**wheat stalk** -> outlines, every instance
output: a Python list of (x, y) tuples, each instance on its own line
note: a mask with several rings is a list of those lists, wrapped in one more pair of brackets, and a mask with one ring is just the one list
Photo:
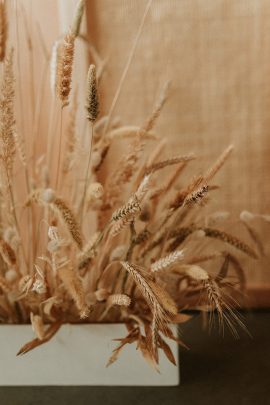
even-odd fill
[(141, 269), (137, 266), (132, 265), (127, 262), (120, 262), (125, 269), (132, 277), (141, 291), (149, 306), (153, 313), (155, 310), (157, 313), (156, 315), (161, 322), (166, 323), (167, 316), (174, 315), (176, 314), (177, 310), (176, 306), (170, 298), (161, 287), (154, 283), (152, 279)]
[(157, 272), (162, 271), (166, 269), (173, 264), (178, 261), (178, 260), (183, 258), (183, 251), (174, 251), (168, 255), (154, 262), (151, 266), (150, 270), (153, 272)]
[(60, 215), (62, 219), (70, 233), (73, 239), (79, 248), (80, 249), (82, 249), (83, 243), (83, 238), (78, 224), (72, 211), (71, 210), (64, 201), (60, 198), (56, 198), (52, 201), (51, 205)]
[(114, 212), (112, 216), (112, 220), (114, 221), (118, 221), (121, 219), (130, 218), (131, 216), (133, 217), (140, 209), (140, 204), (135, 194), (134, 196), (130, 198), (130, 199), (125, 205)]
[(174, 165), (181, 163), (185, 163), (195, 159), (195, 156), (191, 154), (191, 155), (182, 156), (174, 157), (155, 163), (147, 167), (146, 172), (146, 174), (152, 173), (162, 169), (169, 166)]
[(214, 164), (207, 172), (204, 177), (204, 182), (207, 184), (211, 181), (216, 174), (222, 167), (232, 152), (234, 147), (232, 146), (234, 145), (229, 145), (217, 160)]
[(213, 238), (218, 239), (231, 245), (245, 253), (251, 257), (255, 259), (259, 258), (258, 257), (257, 253), (250, 247), (245, 243), (234, 236), (231, 235), (223, 231), (217, 230), (219, 229), (207, 228), (200, 228), (205, 232), (205, 236)]
[(186, 196), (185, 201), (184, 199), (184, 204), (187, 204), (196, 203), (204, 198), (206, 194), (207, 194), (209, 190), (209, 186), (207, 185), (202, 185), (198, 190), (194, 191)]
[(87, 79), (87, 84), (86, 105), (86, 109), (87, 113), (86, 118), (90, 121), (91, 125), (91, 139), (90, 148), (88, 156), (88, 160), (87, 164), (85, 177), (83, 194), (81, 204), (81, 220), (84, 212), (84, 207), (85, 199), (89, 181), (89, 174), (91, 158), (93, 141), (94, 133), (93, 127), (99, 113), (99, 101), (97, 88), (96, 71), (95, 65), (90, 65), (88, 72)]
[[(137, 137), (138, 134), (140, 130), (140, 127), (136, 126), (124, 126), (112, 130), (109, 132), (107, 136), (110, 140), (121, 139), (129, 138), (133, 137)], [(155, 140), (157, 137), (153, 132), (149, 131), (145, 135), (146, 138)]]

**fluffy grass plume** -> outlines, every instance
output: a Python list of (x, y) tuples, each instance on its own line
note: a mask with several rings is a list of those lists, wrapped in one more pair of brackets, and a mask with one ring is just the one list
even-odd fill
[(66, 106), (69, 102), (69, 96), (71, 89), (72, 76), (74, 53), (74, 45), (75, 38), (74, 33), (70, 32), (65, 35), (63, 40), (58, 49), (57, 64), (57, 95), (62, 104), (62, 107)]
[(86, 106), (87, 113), (86, 117), (91, 123), (95, 122), (98, 116), (99, 112), (99, 103), (97, 85), (96, 74), (96, 70), (95, 65), (91, 64), (89, 68), (87, 76), (87, 85)]

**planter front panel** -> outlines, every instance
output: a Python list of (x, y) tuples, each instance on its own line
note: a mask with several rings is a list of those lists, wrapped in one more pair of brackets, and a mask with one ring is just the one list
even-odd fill
[[(118, 344), (111, 339), (124, 337), (128, 332), (123, 324), (107, 324), (63, 325), (51, 341), (22, 356), (15, 356), (21, 346), (33, 338), (33, 333), (30, 325), (0, 325), (0, 357), (1, 361), (0, 374), (0, 385), (4, 386), (15, 385), (77, 385), (156, 386), (168, 386), (179, 385), (179, 366), (175, 367), (165, 358), (164, 354), (160, 352), (160, 374), (155, 372), (136, 349), (136, 344), (128, 345), (122, 351), (117, 362), (106, 368), (106, 364), (113, 350)], [(178, 348), (176, 343), (169, 341), (170, 346), (178, 363)]]

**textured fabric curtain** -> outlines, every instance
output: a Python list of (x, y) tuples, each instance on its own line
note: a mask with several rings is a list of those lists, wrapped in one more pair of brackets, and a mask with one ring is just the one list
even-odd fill
[[(270, 92), (270, 17), (270, 5), (268, 1), (238, 0), (153, 0), (139, 43), (121, 93), (115, 113), (125, 123), (140, 124), (150, 110), (163, 83), (167, 80), (171, 80), (171, 96), (158, 123), (158, 133), (172, 143), (171, 152), (177, 149), (183, 153), (195, 152), (199, 158), (194, 168), (202, 172), (213, 161), (228, 144), (234, 144), (235, 152), (216, 181), (222, 188), (212, 197), (211, 211), (228, 211), (232, 214), (228, 225), (220, 224), (223, 229), (228, 229), (246, 240), (250, 236), (239, 220), (240, 211), (245, 210), (266, 215), (270, 210), (269, 160), (270, 146), (269, 128)], [(88, 0), (88, 37), (103, 58), (108, 60), (101, 84), (104, 113), (108, 110), (139, 26), (147, 1), (119, 0)], [(266, 256), (256, 262), (244, 258), (244, 265), (248, 271), (248, 279), (251, 286), (261, 286), (270, 283), (269, 266), (269, 230), (270, 224), (259, 218), (251, 222), (264, 243)]]

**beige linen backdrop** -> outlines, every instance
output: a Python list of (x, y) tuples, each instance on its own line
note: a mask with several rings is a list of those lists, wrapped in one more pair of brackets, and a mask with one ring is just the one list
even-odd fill
[[(270, 0), (153, 0), (141, 37), (114, 114), (120, 116), (123, 123), (140, 124), (150, 111), (164, 82), (169, 79), (171, 83), (171, 95), (158, 123), (157, 132), (171, 143), (171, 151), (175, 154), (175, 149), (184, 154), (193, 151), (199, 158), (193, 169), (203, 171), (221, 152), (227, 145), (233, 143), (235, 147), (234, 155), (216, 179), (221, 189), (213, 194), (211, 205), (213, 211), (231, 211), (229, 226), (219, 225), (248, 241), (248, 234), (239, 221), (239, 214), (243, 209), (260, 214), (270, 214), (270, 186), (269, 182), (270, 166), (269, 158), (270, 146)], [(89, 40), (107, 63), (101, 83), (102, 111), (107, 113), (126, 62), (148, 0), (87, 0), (87, 18), (84, 22)], [(52, 46), (53, 38), (67, 28), (72, 19), (76, 0), (20, 0), (27, 12), (31, 9), (32, 15), (40, 23), (48, 48)], [(251, 222), (265, 245), (266, 256), (256, 261), (245, 259), (250, 289), (261, 292), (257, 296), (257, 305), (270, 304), (270, 271), (269, 267), (270, 247), (270, 223), (258, 218)], [(91, 55), (81, 57), (80, 76), (91, 59)]]
[[(212, 196), (211, 208), (220, 211), (229, 210), (236, 224), (233, 228), (234, 233), (248, 241), (248, 234), (237, 218), (243, 209), (257, 213), (270, 213), (270, 161), (270, 4), (268, 0), (153, 0), (137, 50), (123, 88), (116, 111), (126, 123), (140, 124), (150, 110), (161, 86), (167, 79), (171, 80), (171, 96), (158, 124), (158, 131), (182, 153), (195, 152), (200, 158), (195, 168), (203, 171), (228, 144), (232, 143), (236, 146), (233, 156), (216, 180), (222, 189)], [(88, 36), (103, 57), (109, 59), (102, 83), (103, 105), (104, 112), (108, 110), (146, 5), (147, 0), (97, 0), (88, 2)], [(270, 270), (269, 266), (270, 224), (257, 219), (253, 224), (262, 237), (268, 258), (262, 258), (257, 262), (246, 260), (249, 282), (251, 287), (270, 285)]]

